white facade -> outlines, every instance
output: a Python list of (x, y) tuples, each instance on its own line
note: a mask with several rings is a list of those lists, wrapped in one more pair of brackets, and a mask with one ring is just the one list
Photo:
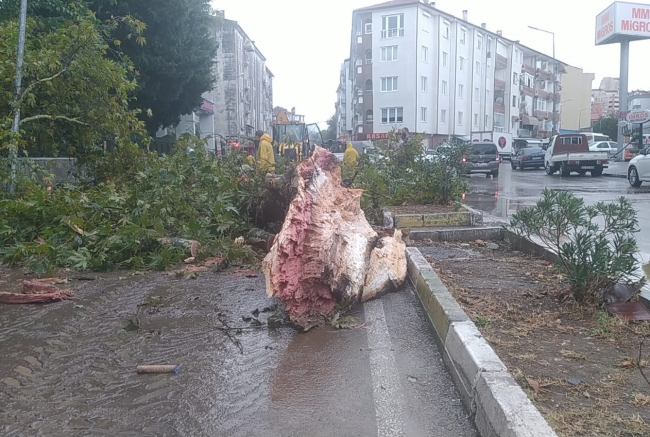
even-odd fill
[(340, 138), (346, 135), (351, 136), (353, 128), (352, 123), (352, 86), (350, 62), (347, 58), (341, 65), (339, 86), (337, 90), (336, 115), (337, 119), (337, 138)]
[[(352, 105), (354, 133), (358, 139), (365, 139), (401, 128), (423, 134), (427, 145), (434, 146), (451, 135), (469, 139), (473, 132), (499, 131), (518, 136), (519, 132), (545, 136), (550, 127), (552, 99), (552, 62), (551, 58), (487, 30), (484, 25), (476, 26), (465, 20), (447, 14), (426, 3), (394, 1), (354, 11), (350, 59), (353, 90), (363, 89), (366, 81), (371, 78), (373, 86), (372, 99), (353, 95)], [(373, 114), (371, 126), (364, 123), (369, 113)], [(548, 82), (541, 80), (542, 75)]]

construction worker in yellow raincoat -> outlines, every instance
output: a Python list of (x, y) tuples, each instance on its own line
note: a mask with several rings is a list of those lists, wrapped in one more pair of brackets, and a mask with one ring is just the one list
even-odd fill
[(257, 131), (256, 134), (260, 139), (259, 144), (257, 155), (257, 166), (258, 170), (263, 171), (268, 173), (272, 173), (275, 169), (275, 158), (272, 143), (272, 139), (270, 135), (261, 131)]
[(354, 148), (352, 144), (353, 143), (348, 143), (345, 152), (344, 151), (343, 163), (347, 165), (352, 166), (356, 165), (359, 156), (358, 152)]

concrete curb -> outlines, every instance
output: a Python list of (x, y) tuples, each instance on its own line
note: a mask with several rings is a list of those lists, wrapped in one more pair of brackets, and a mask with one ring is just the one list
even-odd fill
[(403, 214), (395, 214), (390, 211), (390, 207), (383, 207), (384, 224), (384, 228), (394, 228), (404, 229), (428, 227), (443, 227), (466, 226), (481, 226), (483, 223), (483, 213), (465, 205), (461, 205), (460, 211), (441, 213)]
[(408, 276), (413, 285), (432, 326), (436, 341), (440, 347), (443, 357), (464, 404), (472, 417), (479, 432), (482, 437), (558, 437), (510, 374), (505, 366), (471, 320), (446, 288), (430, 265), (417, 248), (407, 247)]
[(502, 240), (502, 227), (473, 227), (471, 228), (412, 228), (409, 234), (409, 240), (416, 241), (429, 239), (433, 241), (461, 241), (492, 240)]

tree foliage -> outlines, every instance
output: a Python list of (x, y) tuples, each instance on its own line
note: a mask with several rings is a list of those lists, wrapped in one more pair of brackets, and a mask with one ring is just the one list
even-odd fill
[(147, 43), (143, 45), (128, 36), (133, 32), (127, 27), (120, 28), (115, 35), (116, 44), (112, 47), (115, 52), (126, 55), (131, 59), (137, 73), (138, 87), (135, 100), (131, 101), (131, 108), (140, 110), (149, 132), (153, 134), (160, 127), (176, 125), (182, 115), (190, 113), (202, 103), (201, 95), (214, 87), (215, 80), (213, 68), (217, 47), (215, 36), (216, 18), (211, 12), (209, 0), (161, 0), (153, 1), (131, 0), (89, 0), (89, 7), (102, 21), (113, 17), (130, 16), (145, 23), (147, 28), (143, 35)]
[(558, 255), (558, 267), (566, 276), (572, 287), (573, 295), (577, 301), (593, 301), (603, 297), (603, 291), (614, 284), (638, 282), (639, 278), (638, 246), (634, 235), (639, 230), (636, 212), (629, 201), (622, 196), (617, 202), (607, 204), (600, 202), (592, 206), (585, 205), (584, 200), (567, 191), (556, 191), (545, 189), (536, 205), (516, 213), (507, 227), (518, 235), (538, 238)]
[(593, 123), (593, 131), (596, 132), (601, 133), (610, 137), (612, 141), (618, 141), (618, 121), (616, 117), (602, 117)]
[(322, 133), (323, 139), (324, 141), (333, 140), (337, 140), (337, 119), (336, 114), (327, 120), (327, 128)]
[[(137, 118), (137, 111), (129, 108), (130, 95), (136, 89), (136, 82), (128, 77), (133, 75), (133, 68), (127, 60), (115, 61), (106, 56), (109, 49), (105, 41), (105, 32), (110, 32), (108, 27), (99, 27), (93, 16), (77, 14), (62, 26), (51, 29), (48, 24), (33, 18), (28, 19), (22, 92), (16, 106), (12, 105), (14, 89), (18, 24), (16, 20), (6, 21), (0, 27), (0, 128), (0, 142), (5, 148), (10, 141), (17, 141), (24, 152), (30, 155), (51, 156), (85, 156), (106, 140), (116, 144), (128, 143), (133, 135), (145, 133), (144, 126)], [(10, 138), (11, 121), (17, 109), (21, 110), (20, 138)]]

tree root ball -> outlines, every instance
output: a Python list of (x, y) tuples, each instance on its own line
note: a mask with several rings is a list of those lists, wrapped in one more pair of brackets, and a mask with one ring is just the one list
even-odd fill
[(362, 191), (343, 187), (338, 159), (326, 149), (316, 147), (311, 157), (301, 162), (297, 168), (297, 192), (291, 203), (283, 225), (263, 263), (267, 294), (284, 302), (290, 319), (293, 324), (306, 330), (322, 324), (334, 314), (340, 304), (364, 301), (380, 296), (400, 286), (406, 278), (406, 266), (405, 245), (398, 230), (393, 237), (380, 238), (367, 221), (360, 205)]

